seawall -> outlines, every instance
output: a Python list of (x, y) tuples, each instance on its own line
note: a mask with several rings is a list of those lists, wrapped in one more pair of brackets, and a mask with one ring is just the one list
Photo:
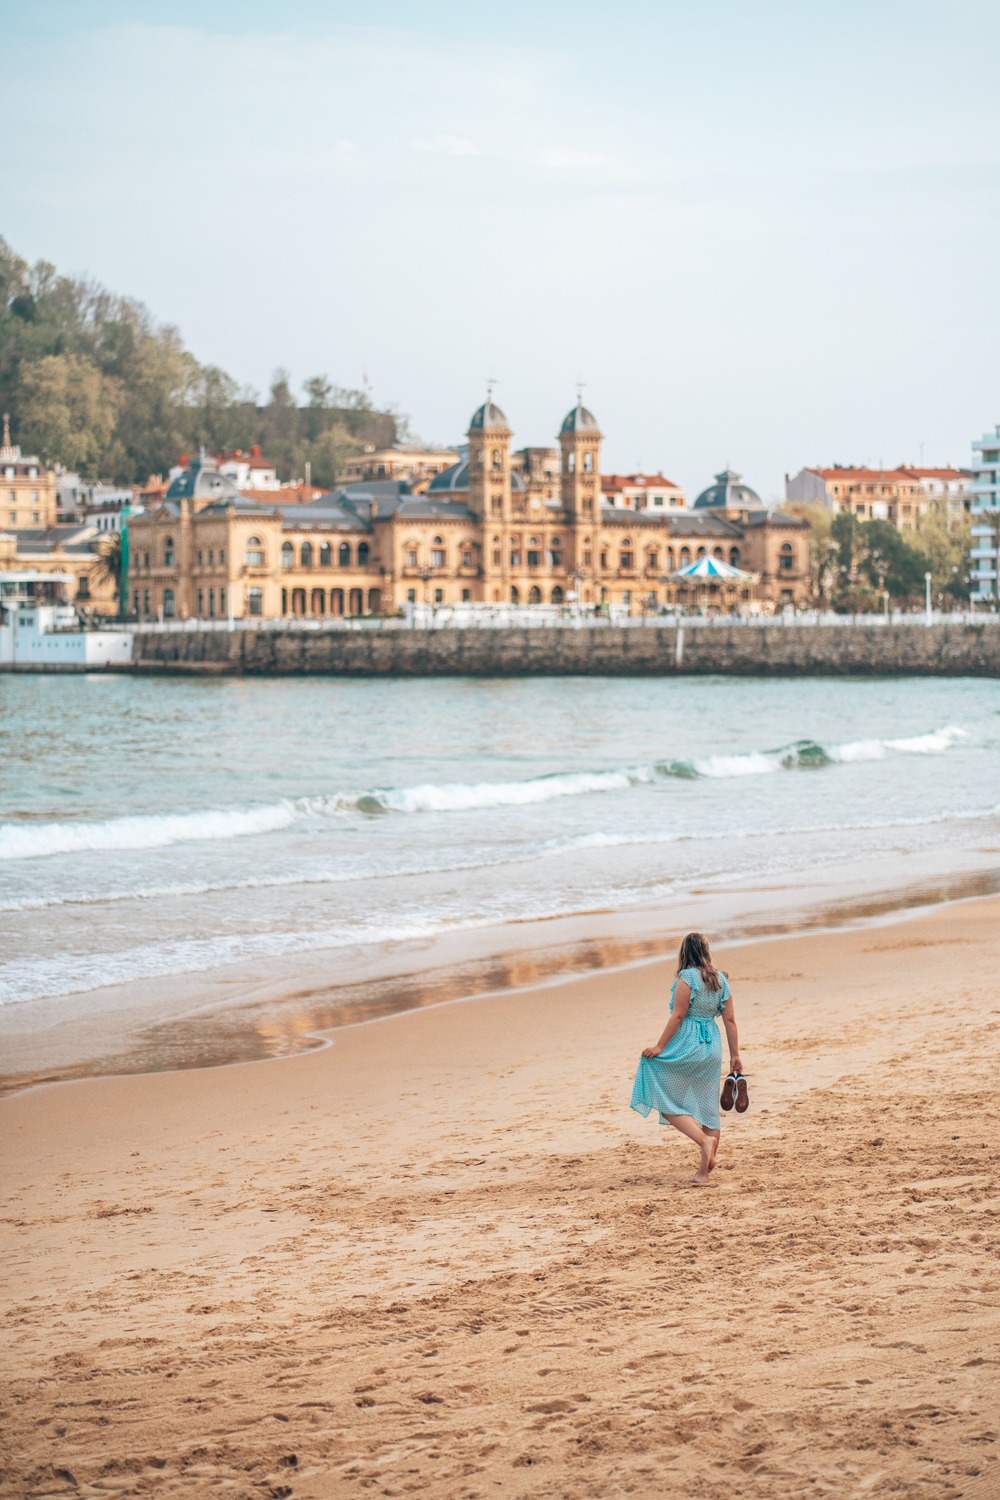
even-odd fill
[(705, 625), (683, 628), (680, 650), (674, 625), (588, 626), (580, 628), (378, 629), (187, 630), (137, 633), (133, 671), (241, 675), (461, 675), (465, 676), (726, 674), (779, 676), (886, 675), (1000, 676), (1000, 624), (844, 625)]

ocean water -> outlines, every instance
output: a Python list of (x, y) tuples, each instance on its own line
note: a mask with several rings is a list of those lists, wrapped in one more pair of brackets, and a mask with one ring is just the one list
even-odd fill
[(43, 1023), (110, 986), (172, 980), (180, 991), (235, 964), (280, 960), (291, 977), (304, 958), (330, 953), (338, 967), (397, 943), (474, 925), (669, 902), (678, 894), (726, 882), (786, 879), (835, 862), (903, 860), (1000, 845), (1000, 682), (965, 680), (544, 679), (540, 680), (224, 680), (6, 676), (0, 684), (0, 1005), (19, 1008), (19, 1028)]

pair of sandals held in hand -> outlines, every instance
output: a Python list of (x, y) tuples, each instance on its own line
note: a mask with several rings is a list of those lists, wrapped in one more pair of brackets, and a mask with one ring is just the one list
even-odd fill
[(726, 1077), (721, 1094), (720, 1103), (723, 1110), (729, 1111), (735, 1107), (736, 1112), (741, 1113), (746, 1112), (749, 1106), (749, 1097), (747, 1081), (742, 1073), (731, 1072)]

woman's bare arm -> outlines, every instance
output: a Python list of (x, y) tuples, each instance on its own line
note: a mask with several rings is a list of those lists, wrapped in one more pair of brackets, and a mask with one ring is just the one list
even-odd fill
[(731, 994), (727, 1000), (722, 1014), (726, 1031), (730, 1054), (730, 1071), (738, 1073), (742, 1071), (742, 1067), (739, 1048), (737, 1025), (735, 1017), (733, 998)]
[(657, 1056), (668, 1044), (685, 1018), (690, 1004), (691, 990), (689, 983), (682, 980), (677, 983), (674, 994), (673, 1008), (659, 1041), (655, 1046), (643, 1049), (642, 1056), (649, 1058)]

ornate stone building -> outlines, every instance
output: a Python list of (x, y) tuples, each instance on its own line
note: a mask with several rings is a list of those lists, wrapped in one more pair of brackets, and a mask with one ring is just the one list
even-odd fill
[[(390, 613), (407, 603), (561, 603), (571, 597), (591, 607), (607, 602), (635, 613), (673, 603), (731, 605), (751, 598), (773, 605), (804, 602), (808, 591), (807, 524), (765, 507), (753, 491), (728, 473), (697, 498), (691, 511), (618, 508), (601, 492), (601, 432), (594, 415), (578, 402), (561, 423), (558, 448), (511, 449), (512, 432), (502, 410), (489, 398), (471, 417), (467, 453), (432, 478), (424, 494), (415, 494), (406, 480), (375, 480), (352, 483), (309, 504), (269, 505), (248, 501), (209, 457), (197, 460), (171, 485), (163, 503), (130, 522), (130, 607), (139, 617), (314, 616)], [(758, 582), (708, 596), (703, 588), (679, 586), (669, 575), (706, 552), (757, 576)]]

